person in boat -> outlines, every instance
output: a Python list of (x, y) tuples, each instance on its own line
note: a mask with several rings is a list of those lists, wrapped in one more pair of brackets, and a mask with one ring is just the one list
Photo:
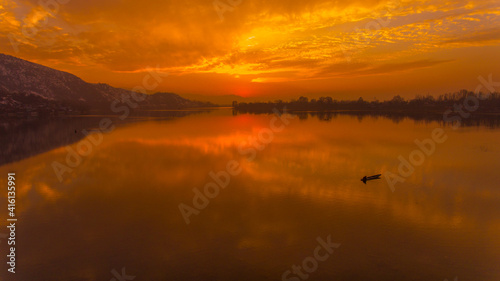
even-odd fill
[(377, 179), (380, 179), (381, 174), (377, 174), (377, 175), (370, 176), (370, 177), (365, 176), (360, 180), (363, 181), (364, 184), (366, 184), (366, 181)]

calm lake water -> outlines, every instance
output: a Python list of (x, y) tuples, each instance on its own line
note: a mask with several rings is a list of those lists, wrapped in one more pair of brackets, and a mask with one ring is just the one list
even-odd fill
[[(8, 172), (15, 171), (17, 189), (16, 274), (8, 273), (6, 264), (7, 244), (4, 236), (0, 237), (1, 280), (111, 280), (124, 271), (130, 280), (187, 280), (288, 280), (320, 280), (454, 280), (500, 280), (500, 129), (481, 127), (444, 128), (448, 140), (436, 147), (404, 182), (398, 182), (392, 191), (384, 176), (388, 172), (397, 174), (400, 154), (406, 159), (417, 147), (414, 141), (430, 138), (434, 129), (443, 126), (435, 122), (419, 123), (409, 119), (397, 122), (384, 118), (367, 118), (339, 115), (327, 122), (316, 117), (290, 119), (281, 131), (269, 135), (270, 128), (281, 128), (282, 123), (272, 115), (232, 115), (231, 110), (217, 110), (166, 120), (153, 118), (120, 126), (103, 136), (103, 140), (70, 172), (64, 173), (60, 183), (52, 166), (54, 161), (66, 164), (67, 150), (62, 146), (0, 167), (0, 185), (6, 187)], [(230, 177), (229, 185), (212, 198), (208, 198), (208, 205), (191, 216), (187, 225), (178, 204), (193, 207), (194, 187), (202, 192), (205, 185), (214, 181), (208, 174), (226, 170), (228, 163), (238, 163), (241, 173)], [(3, 189), (0, 234), (7, 234), (7, 190)], [(253, 160), (248, 138), (259, 140), (259, 134), (271, 142), (258, 144)], [(340, 245), (331, 253), (317, 246), (328, 239)], [(360, 177), (383, 173), (382, 179), (362, 183)], [(301, 266), (301, 273), (293, 273), (293, 265)], [(48, 135), (44, 142), (57, 142)]]

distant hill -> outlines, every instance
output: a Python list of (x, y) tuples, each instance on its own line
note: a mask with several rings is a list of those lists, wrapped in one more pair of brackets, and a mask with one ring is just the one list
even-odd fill
[[(113, 87), (109, 85), (88, 83), (72, 74), (54, 69), (4, 54), (0, 54), (0, 108), (3, 112), (42, 109), (47, 110), (70, 109), (81, 110), (90, 109), (109, 110), (111, 103), (115, 100), (121, 100), (123, 95), (130, 95), (132, 91)], [(172, 93), (156, 93), (148, 96), (145, 100), (140, 103), (141, 107), (149, 108), (176, 109), (195, 107), (214, 106), (210, 103), (193, 101)]]
[(247, 102), (256, 101), (256, 99), (251, 99), (243, 97), (236, 95), (210, 95), (210, 96), (198, 94), (178, 94), (181, 96), (187, 99), (214, 103), (223, 106), (231, 106), (233, 101), (237, 101), (238, 103), (243, 102)]

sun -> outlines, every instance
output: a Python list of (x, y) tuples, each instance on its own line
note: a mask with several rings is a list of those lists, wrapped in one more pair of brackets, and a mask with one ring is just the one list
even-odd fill
[(245, 98), (248, 97), (252, 96), (252, 90), (246, 87), (238, 87), (238, 88), (234, 90), (234, 94), (238, 96), (245, 97)]

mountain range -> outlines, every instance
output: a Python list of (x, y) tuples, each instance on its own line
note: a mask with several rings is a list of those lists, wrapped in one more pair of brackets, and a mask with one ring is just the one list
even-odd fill
[[(109, 111), (113, 101), (117, 100), (121, 101), (124, 96), (129, 96), (133, 92), (101, 83), (95, 84), (86, 82), (72, 74), (4, 54), (0, 54), (0, 113), (39, 110), (52, 111), (62, 109), (84, 111), (92, 110)], [(174, 109), (215, 106), (211, 103), (190, 100), (173, 93), (160, 92), (146, 96), (145, 100), (140, 102), (140, 108), (161, 109)]]

